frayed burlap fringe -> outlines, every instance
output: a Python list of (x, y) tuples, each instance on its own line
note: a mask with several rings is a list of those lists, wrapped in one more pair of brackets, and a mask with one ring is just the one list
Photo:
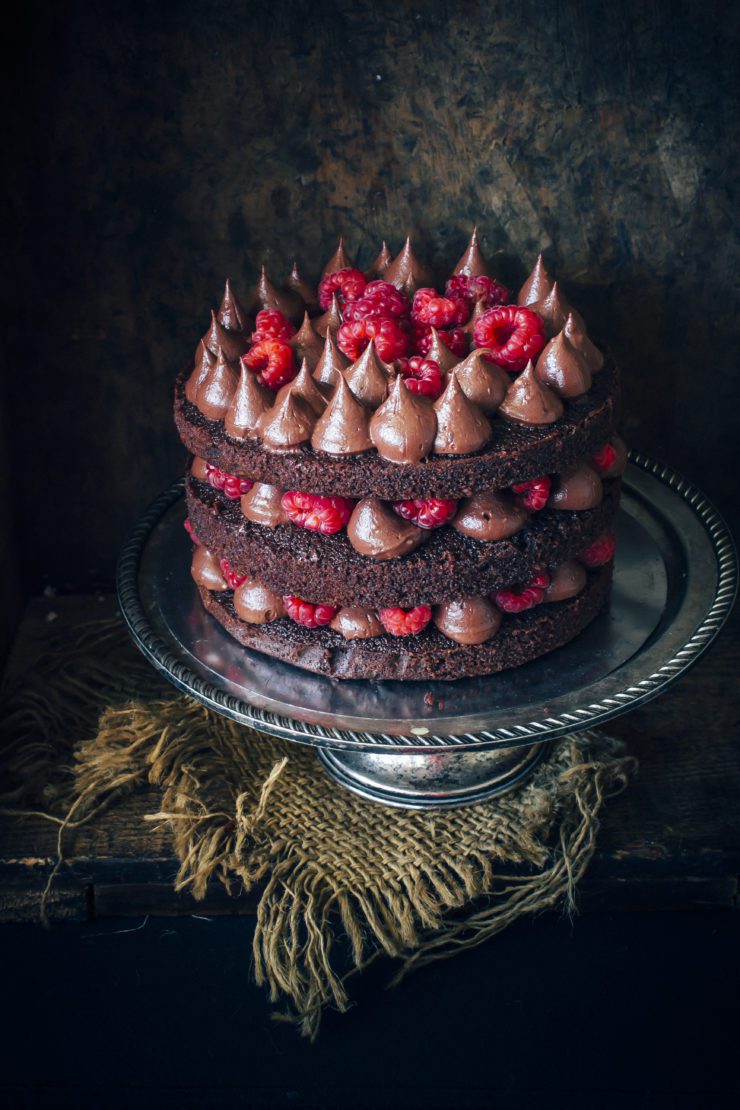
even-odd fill
[[(334, 935), (340, 928), (348, 940), (355, 972), (383, 953), (401, 962), (394, 984), (411, 970), (483, 942), (519, 918), (555, 906), (573, 909), (575, 888), (593, 853), (604, 799), (622, 789), (633, 766), (616, 740), (594, 732), (567, 736), (520, 790), (474, 807), (436, 813), (416, 813), (364, 803), (340, 788), (322, 772), (313, 751), (252, 732), (179, 695), (166, 696), (126, 643), (122, 628), (110, 624), (86, 629), (61, 659), (48, 658), (27, 691), (19, 690), (12, 702), (11, 724), (20, 725), (24, 740), (13, 739), (4, 750), (15, 777), (5, 812), (33, 812), (17, 775), (28, 772), (32, 783), (47, 782), (42, 802), (57, 809), (59, 857), (63, 857), (65, 836), (123, 794), (147, 782), (161, 788), (160, 809), (145, 819), (169, 827), (180, 864), (175, 887), (202, 898), (210, 881), (219, 880), (230, 892), (262, 884), (254, 943), (256, 982), (268, 986), (271, 1002), (288, 1001), (287, 1019), (299, 1021), (304, 1035), (316, 1036), (323, 1007), (348, 1008), (347, 976), (338, 971)], [(92, 730), (93, 707), (106, 706)], [(144, 692), (150, 696), (120, 703), (122, 697)]]

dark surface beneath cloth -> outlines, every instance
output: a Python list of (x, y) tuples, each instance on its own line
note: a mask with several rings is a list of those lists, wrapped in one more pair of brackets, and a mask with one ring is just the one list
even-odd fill
[(109, 921), (53, 927), (5, 926), (0, 931), (0, 955), (6, 1025), (2, 1041), (0, 1100), (7, 1107), (179, 1107), (479, 1107), (587, 1110), (725, 1106), (735, 1084), (736, 1030), (733, 1016), (739, 989), (739, 916), (729, 911), (700, 913), (594, 914), (570, 921), (550, 915), (518, 925), (478, 949), (419, 971), (392, 993), (383, 989), (392, 969), (387, 961), (373, 967), (350, 988), (359, 1005), (345, 1015), (327, 1013), (316, 1046), (301, 1040), (292, 1027), (272, 1022), (265, 997), (250, 979), (250, 946), (254, 920), (180, 918)]

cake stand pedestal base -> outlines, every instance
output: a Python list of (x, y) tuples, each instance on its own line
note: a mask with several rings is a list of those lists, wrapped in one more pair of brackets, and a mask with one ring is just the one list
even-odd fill
[(478, 803), (489, 797), (501, 794), (521, 783), (550, 752), (551, 741), (527, 745), (476, 752), (451, 750), (405, 753), (361, 752), (320, 748), (317, 756), (328, 773), (344, 787), (363, 798), (387, 805), (411, 809), (441, 809)]

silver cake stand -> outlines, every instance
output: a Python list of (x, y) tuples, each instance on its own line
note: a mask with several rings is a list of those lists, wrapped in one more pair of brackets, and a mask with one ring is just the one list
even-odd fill
[(336, 681), (311, 674), (242, 647), (204, 610), (190, 575), (182, 480), (161, 495), (144, 515), (122, 553), (118, 570), (118, 599), (133, 640), (155, 667), (181, 690), (225, 716), (261, 732), (316, 746), (325, 769), (342, 785), (367, 799), (419, 810), (472, 804), (510, 788), (535, 769), (555, 738), (605, 722), (659, 695), (685, 673), (711, 643), (729, 614), (738, 587), (737, 556), (726, 524), (703, 494), (671, 470), (634, 453), (624, 478), (611, 608), (573, 642), (521, 668), (491, 676), (447, 682)]

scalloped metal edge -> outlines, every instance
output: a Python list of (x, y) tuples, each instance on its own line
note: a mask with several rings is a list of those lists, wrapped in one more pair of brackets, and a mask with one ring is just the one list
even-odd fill
[(638, 452), (629, 451), (629, 461), (661, 481), (691, 506), (712, 540), (718, 564), (718, 582), (714, 601), (699, 627), (681, 649), (653, 673), (612, 696), (577, 710), (510, 728), (441, 736), (433, 734), (396, 736), (385, 733), (361, 732), (299, 722), (253, 706), (201, 680), (179, 660), (153, 631), (139, 597), (137, 578), (140, 559), (150, 532), (167, 509), (184, 494), (184, 477), (159, 496), (143, 515), (121, 553), (117, 569), (117, 594), (120, 609), (133, 640), (153, 665), (179, 689), (221, 713), (264, 732), (307, 744), (365, 750), (381, 747), (398, 749), (499, 747), (546, 740), (604, 722), (649, 700), (675, 681), (695, 663), (718, 634), (730, 613), (738, 591), (738, 560), (731, 534), (721, 515), (701, 491), (674, 470)]

